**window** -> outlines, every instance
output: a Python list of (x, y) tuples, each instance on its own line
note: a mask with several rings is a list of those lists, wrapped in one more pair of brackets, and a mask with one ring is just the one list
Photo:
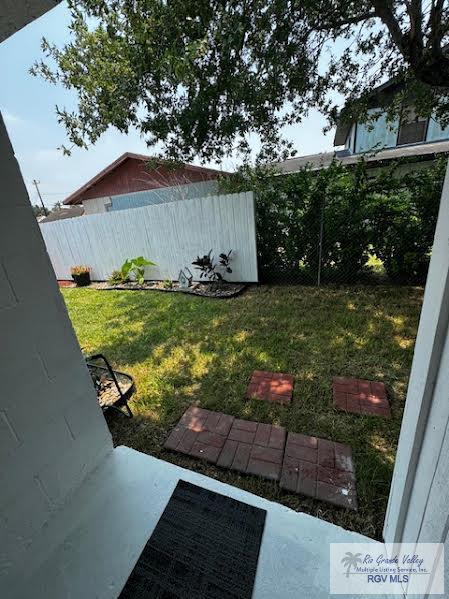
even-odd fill
[(397, 145), (403, 145), (423, 142), (426, 140), (427, 122), (427, 118), (423, 118), (416, 115), (413, 109), (409, 108), (405, 117), (400, 124), (397, 142)]

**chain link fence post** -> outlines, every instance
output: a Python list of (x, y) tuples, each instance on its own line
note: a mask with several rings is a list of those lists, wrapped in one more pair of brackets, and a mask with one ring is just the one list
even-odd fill
[(320, 219), (319, 245), (318, 250), (318, 257), (317, 280), (317, 287), (321, 287), (321, 282), (322, 260), (323, 245), (324, 229), (324, 224), (325, 202), (325, 198), (323, 198), (322, 203)]

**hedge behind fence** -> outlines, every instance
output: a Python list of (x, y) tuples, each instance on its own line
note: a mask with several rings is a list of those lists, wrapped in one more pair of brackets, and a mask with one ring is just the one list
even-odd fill
[(384, 272), (392, 281), (400, 283), (422, 283), (426, 277), (447, 160), (442, 157), (431, 167), (400, 175), (397, 164), (386, 168), (374, 178), (363, 160), (353, 167), (334, 162), (328, 169), (313, 171), (307, 168), (297, 173), (281, 175), (261, 169), (243, 171), (221, 184), (227, 192), (254, 190), (255, 194), (260, 280), (282, 280), (288, 282), (348, 282), (365, 279), (375, 270)]

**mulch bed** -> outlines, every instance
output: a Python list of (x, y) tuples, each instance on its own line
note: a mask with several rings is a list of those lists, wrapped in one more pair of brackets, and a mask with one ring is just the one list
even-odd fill
[[(163, 281), (149, 281), (142, 284), (134, 282), (130, 282), (117, 285), (110, 285), (108, 282), (92, 282), (88, 287), (98, 290), (146, 291), (154, 291), (190, 294), (203, 297), (218, 298), (231, 298), (240, 294), (248, 287), (248, 283), (230, 283), (226, 282), (218, 285), (207, 283), (194, 283), (190, 288), (180, 288), (177, 282), (173, 282), (172, 287), (165, 286)], [(60, 288), (75, 288), (76, 286), (74, 282), (66, 280), (58, 280), (58, 284)]]
[(173, 282), (172, 287), (167, 287), (163, 281), (148, 281), (141, 284), (134, 282), (130, 282), (117, 285), (111, 285), (106, 282), (94, 282), (90, 286), (98, 290), (109, 290), (154, 291), (178, 293), (182, 293), (205, 297), (218, 298), (230, 298), (239, 294), (247, 287), (247, 283), (232, 283), (226, 282), (218, 285), (207, 283), (194, 283), (191, 287), (185, 288), (181, 288), (177, 282)]

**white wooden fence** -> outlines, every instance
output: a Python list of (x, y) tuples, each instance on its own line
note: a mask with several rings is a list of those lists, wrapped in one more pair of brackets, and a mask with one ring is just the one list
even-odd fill
[(76, 265), (89, 265), (92, 269), (91, 276), (93, 280), (104, 280), (127, 259), (142, 255), (158, 265), (146, 269), (145, 278), (157, 280), (171, 279), (177, 280), (180, 269), (188, 265), (196, 277), (196, 273), (191, 266), (192, 260), (212, 249), (215, 256), (233, 249), (232, 272), (227, 278), (234, 281), (258, 282), (254, 200), (252, 192), (236, 194), (205, 197), (108, 213), (85, 216), (41, 225), (41, 230), (57, 279), (71, 279), (70, 268)]

